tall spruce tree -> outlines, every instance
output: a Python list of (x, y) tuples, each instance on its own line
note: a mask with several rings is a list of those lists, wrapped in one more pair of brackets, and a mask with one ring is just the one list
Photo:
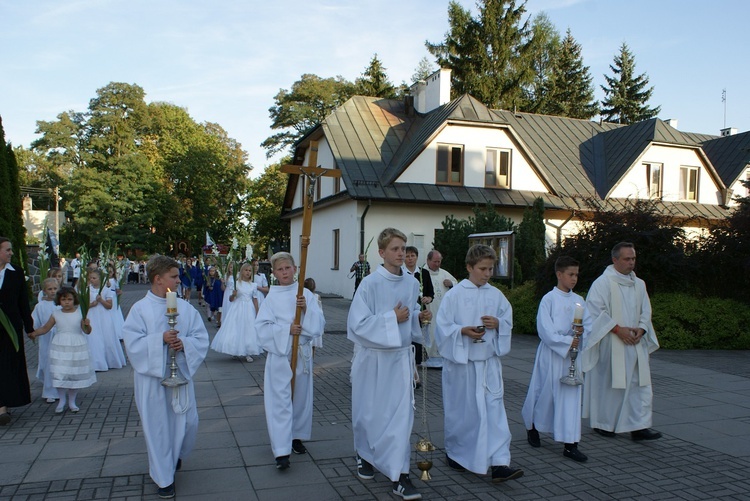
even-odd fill
[(533, 81), (534, 74), (530, 62), (532, 43), (532, 35), (528, 25), (530, 21), (521, 19), (526, 11), (524, 0), (518, 7), (515, 0), (478, 0), (479, 16), (475, 18), (455, 1), (451, 1), (448, 8), (449, 30), (442, 43), (426, 43), (428, 51), (435, 56), (439, 66), (452, 69), (452, 86), (456, 95), (469, 93), (490, 107), (510, 109), (524, 107), (523, 89)]
[(390, 82), (386, 73), (386, 69), (375, 53), (368, 66), (363, 73), (361, 77), (356, 80), (355, 85), (355, 92), (360, 95), (385, 98), (395, 98), (397, 93), (394, 85)]
[(550, 76), (546, 83), (545, 102), (540, 112), (553, 115), (582, 119), (589, 119), (596, 115), (599, 111), (597, 103), (594, 98), (593, 79), (590, 74), (588, 66), (584, 66), (581, 54), (581, 46), (577, 43), (568, 28), (566, 36), (563, 40), (551, 66)]
[(2, 125), (2, 119), (0, 116), (0, 235), (11, 239), (13, 231), (12, 229), (13, 211), (12, 204), (13, 196), (11, 192), (10, 172), (7, 163), (5, 152), (5, 146), (6, 146), (3, 126)]
[(2, 121), (0, 117), (0, 236), (5, 236), (11, 240), (14, 251), (12, 264), (25, 272), (26, 268), (27, 258), (25, 237), (26, 233), (22, 212), (22, 204), (19, 184), (18, 165), (11, 144), (5, 142), (4, 130), (2, 126)]
[(647, 88), (649, 80), (645, 73), (635, 77), (635, 57), (624, 42), (620, 48), (620, 53), (614, 59), (614, 65), (610, 65), (613, 76), (604, 75), (608, 86), (600, 86), (605, 93), (605, 98), (602, 102), (601, 114), (605, 121), (623, 124), (630, 124), (649, 119), (655, 117), (660, 111), (660, 106), (651, 109), (647, 104), (653, 92), (653, 87)]
[(548, 16), (544, 13), (540, 13), (533, 19), (531, 27), (532, 37), (532, 42), (529, 53), (530, 61), (533, 71), (533, 80), (524, 90), (525, 102), (523, 110), (534, 113), (547, 113), (546, 109), (548, 100), (547, 93), (552, 70), (556, 55), (560, 48), (560, 35)]

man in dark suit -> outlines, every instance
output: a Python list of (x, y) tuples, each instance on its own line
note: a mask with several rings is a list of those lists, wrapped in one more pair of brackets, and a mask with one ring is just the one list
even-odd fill
[(23, 340), (23, 330), (33, 332), (33, 324), (24, 275), (23, 271), (12, 266), (11, 259), (13, 255), (12, 244), (8, 238), (0, 236), (0, 307), (12, 326), (18, 345), (18, 350), (14, 345), (10, 334), (0, 322), (0, 425), (7, 425), (11, 419), (9, 408), (26, 405), (31, 402), (30, 391)]

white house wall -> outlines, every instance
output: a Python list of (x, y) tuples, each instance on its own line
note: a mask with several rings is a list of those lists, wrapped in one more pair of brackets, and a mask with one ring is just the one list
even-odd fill
[(750, 188), (746, 188), (741, 181), (750, 181), (750, 168), (745, 170), (744, 170), (735, 183), (731, 186), (732, 194), (732, 200), (730, 201), (730, 205), (737, 205), (736, 201), (734, 201), (734, 197), (746, 197), (750, 196)]
[[(315, 210), (312, 223), (311, 242), (308, 248), (307, 275), (315, 279), (318, 291), (351, 298), (354, 290), (354, 280), (348, 278), (351, 265), (357, 260), (360, 249), (360, 221), (368, 202), (345, 201), (331, 206)], [(407, 245), (417, 245), (419, 252), (419, 266), (423, 264), (435, 238), (435, 230), (442, 228), (442, 221), (450, 214), (459, 219), (466, 219), (473, 214), (471, 207), (453, 207), (445, 205), (399, 204), (373, 202), (365, 217), (364, 246), (372, 239), (366, 257), (373, 269), (383, 262), (378, 253), (377, 236), (385, 227), (395, 227), (407, 235)], [(291, 219), (291, 251), (296, 260), (300, 254), (301, 215)], [(339, 270), (333, 270), (333, 229), (339, 229), (340, 241)], [(519, 209), (501, 213), (517, 223), (521, 223), (523, 211)], [(422, 235), (421, 244), (417, 241), (418, 235)]]
[(718, 205), (719, 201), (718, 194), (719, 188), (715, 183), (695, 149), (675, 147), (660, 145), (650, 145), (641, 157), (616, 186), (610, 197), (615, 198), (648, 198), (649, 193), (645, 163), (651, 163), (662, 164), (662, 183), (663, 201), (679, 201), (680, 168), (686, 166), (699, 168), (698, 203)]
[(447, 125), (438, 135), (398, 178), (395, 182), (436, 184), (436, 169), (437, 147), (438, 143), (447, 144), (463, 145), (464, 151), (464, 180), (463, 185), (469, 187), (484, 187), (485, 175), (486, 148), (497, 148), (511, 150), (511, 189), (547, 192), (546, 188), (524, 157), (512, 141), (506, 129), (483, 127), (474, 127), (458, 125)]

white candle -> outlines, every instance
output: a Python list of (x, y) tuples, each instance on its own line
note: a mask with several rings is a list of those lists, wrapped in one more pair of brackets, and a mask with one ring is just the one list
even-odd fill
[(577, 303), (576, 304), (576, 305), (574, 313), (574, 324), (582, 324), (583, 318), (584, 310), (583, 306)]
[(166, 295), (167, 313), (170, 314), (177, 313), (177, 293), (173, 292), (168, 289)]

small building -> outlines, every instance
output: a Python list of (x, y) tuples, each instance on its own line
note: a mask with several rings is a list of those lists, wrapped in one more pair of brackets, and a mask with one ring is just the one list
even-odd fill
[[(419, 250), (422, 264), (445, 217), (469, 218), (473, 207), (491, 204), (502, 214), (520, 223), (524, 210), (540, 197), (544, 202), (548, 246), (576, 230), (590, 212), (587, 199), (610, 208), (619, 208), (630, 198), (653, 198), (660, 209), (696, 232), (727, 217), (740, 180), (750, 178), (750, 132), (723, 137), (679, 131), (667, 122), (656, 118), (628, 126), (624, 125), (491, 109), (468, 94), (450, 100), (450, 70), (442, 69), (411, 87), (411, 95), (402, 100), (353, 96), (295, 144), (294, 164), (307, 165), (312, 140), (317, 143), (317, 164), (321, 167), (341, 170), (341, 178), (319, 178), (314, 194), (314, 213), (307, 274), (315, 278), (319, 290), (350, 297), (354, 284), (347, 277), (351, 265), (384, 227), (398, 227)], [(300, 255), (302, 184), (298, 175), (290, 175), (282, 215), (291, 221), (291, 253)], [(367, 259), (373, 266), (380, 263), (376, 244), (367, 251)]]

